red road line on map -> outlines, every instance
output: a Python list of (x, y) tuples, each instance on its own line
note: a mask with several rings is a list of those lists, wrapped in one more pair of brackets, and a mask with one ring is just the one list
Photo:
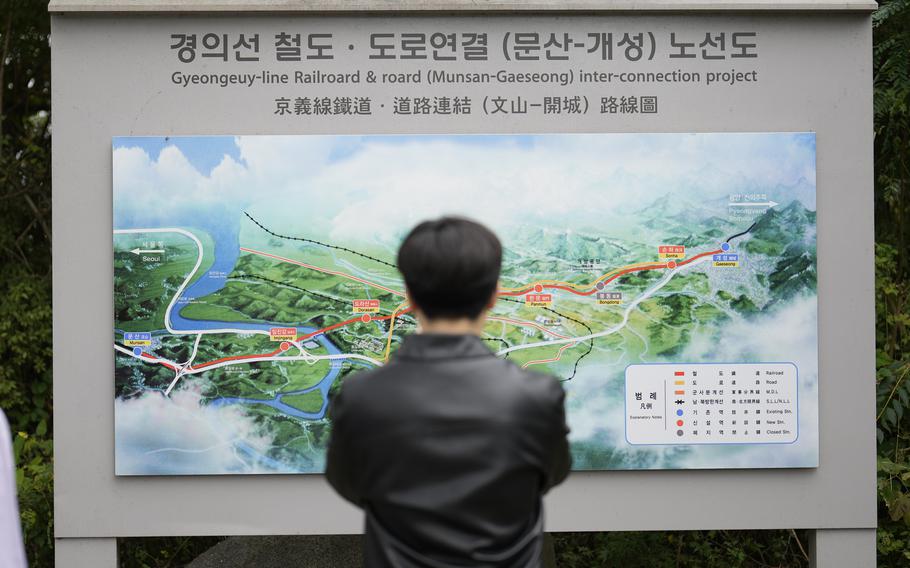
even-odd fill
[(343, 321), (314, 331), (304, 335), (298, 336), (297, 339), (299, 341), (308, 339), (320, 334), (336, 329), (355, 322), (362, 321), (361, 316)]
[[(604, 286), (609, 283), (624, 275), (635, 272), (640, 271), (648, 270), (665, 269), (669, 268), (665, 262), (664, 264), (652, 265), (621, 271), (608, 279), (603, 281)], [(584, 295), (590, 295), (597, 291), (596, 286), (595, 288), (585, 293)]]
[[(404, 294), (354, 276), (317, 267), (283, 257), (251, 249), (239, 247), (243, 251), (268, 257), (298, 265), (315, 270), (352, 279), (387, 291), (400, 296)], [(298, 342), (359, 321), (363, 322), (363, 316), (358, 316), (297, 337)], [(225, 361), (249, 359), (275, 355), (281, 352), (280, 348), (269, 354), (247, 355), (227, 357), (189, 367), (193, 370), (204, 368)], [(605, 285), (626, 274), (646, 270), (669, 269), (668, 263), (661, 263), (631, 268), (623, 270), (603, 281)], [(525, 322), (491, 315), (491, 320), (508, 322), (521, 326), (531, 326), (556, 336), (562, 339), (571, 339), (565, 336), (531, 322)], [(596, 287), (584, 292), (578, 291), (562, 285), (542, 284), (542, 288), (560, 289), (582, 296), (589, 296), (598, 291)], [(676, 267), (683, 266), (703, 257), (723, 253), (722, 248), (718, 250), (700, 253), (689, 258), (676, 263)], [(558, 361), (563, 351), (576, 344), (570, 343), (560, 349), (553, 359), (530, 361), (523, 366)], [(387, 316), (371, 317), (368, 321), (378, 321), (389, 320), (402, 314), (410, 312), (414, 308), (410, 308)], [(519, 296), (534, 290), (534, 285), (523, 290), (515, 292), (499, 292), (499, 296)], [(174, 367), (146, 353), (142, 353), (145, 357), (153, 360), (173, 370)]]
[(684, 260), (677, 263), (677, 266), (683, 266), (692, 262), (693, 261), (703, 257), (717, 254), (721, 254), (724, 252), (723, 249), (718, 249), (714, 251), (704, 252), (696, 255)]
[(389, 320), (401, 315), (409, 313), (413, 311), (413, 307), (409, 307), (405, 309), (394, 313), (389, 315), (376, 317), (371, 317), (371, 321), (376, 321)]
[[(603, 282), (604, 286), (605, 285), (622, 276), (629, 273), (647, 270), (665, 269), (668, 268), (667, 264), (656, 264), (626, 269), (619, 272)], [(581, 296), (589, 296), (598, 291), (596, 286), (586, 291), (581, 291), (565, 286), (553, 284), (541, 284), (540, 286), (545, 289), (560, 289)], [(534, 290), (533, 285), (523, 290), (515, 292), (500, 292), (499, 296), (517, 296), (525, 294)], [(690, 262), (696, 258), (705, 254), (701, 254), (685, 262)], [(705, 253), (709, 255), (714, 253)]]
[[(629, 273), (647, 270), (665, 269), (669, 267), (664, 263), (637, 267), (626, 269), (619, 272), (603, 282), (604, 286), (605, 285), (622, 276)], [(565, 286), (554, 284), (540, 284), (543, 289), (558, 289), (566, 291), (579, 296), (589, 296), (598, 291), (596, 286), (586, 291), (581, 291)], [(534, 286), (530, 286), (525, 289), (519, 291), (507, 292), (499, 292), (499, 296), (521, 296), (534, 290)], [(685, 264), (702, 256), (715, 253), (704, 253), (679, 264), (680, 265)]]
[(389, 315), (373, 317), (372, 315), (367, 321), (363, 321), (363, 316), (359, 316), (322, 328), (301, 336), (296, 337), (298, 341), (308, 339), (313, 337), (349, 324), (358, 322), (359, 321), (365, 323), (372, 321), (380, 321), (389, 320), (400, 315), (410, 312), (413, 308), (410, 307), (405, 310)]
[(243, 247), (240, 247), (240, 250), (246, 252), (263, 256), (297, 265), (314, 270), (346, 278), (354, 280), (362, 283), (371, 286), (381, 289), (398, 296), (404, 297), (406, 295), (403, 292), (397, 291), (369, 281), (360, 278), (346, 273), (334, 271), (308, 264), (288, 258)]
[[(264, 357), (272, 357), (282, 352), (280, 348), (272, 352), (268, 353), (249, 355), (242, 355), (227, 357), (203, 363), (189, 367), (193, 370), (198, 370), (221, 362), (250, 359)], [(314, 331), (297, 337), (296, 341), (302, 341), (358, 321), (363, 322), (362, 316), (358, 316)], [(380, 321), (392, 319), (393, 315), (386, 315), (388, 316), (371, 317), (369, 321)], [(394, 315), (394, 317), (410, 312), (413, 308), (409, 308)]]
[(176, 370), (174, 366), (166, 362), (161, 360), (157, 357), (151, 354), (146, 352), (141, 352), (141, 356), (152, 361), (160, 364), (172, 370)]
[(589, 295), (588, 293), (579, 291), (570, 287), (559, 285), (552, 284), (548, 285), (543, 283), (542, 287), (545, 289), (557, 289), (567, 291), (576, 295), (580, 295), (584, 296)]
[(523, 295), (533, 290), (533, 286), (520, 291), (498, 292), (498, 296), (518, 296)]
[(263, 357), (275, 356), (282, 351), (280, 348), (270, 353), (264, 354), (242, 355), (226, 357), (214, 360), (189, 367), (190, 370), (197, 370), (219, 363), (229, 361), (242, 360)]

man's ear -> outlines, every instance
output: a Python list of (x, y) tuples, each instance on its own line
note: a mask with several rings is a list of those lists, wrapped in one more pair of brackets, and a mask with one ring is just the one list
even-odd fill
[(420, 307), (415, 303), (411, 294), (409, 290), (405, 286), (405, 297), (408, 304), (411, 308), (411, 311), (415, 317), (422, 314)]
[(488, 310), (492, 310), (495, 306), (496, 302), (498, 301), (500, 284), (498, 281), (496, 287), (487, 303), (486, 308)]

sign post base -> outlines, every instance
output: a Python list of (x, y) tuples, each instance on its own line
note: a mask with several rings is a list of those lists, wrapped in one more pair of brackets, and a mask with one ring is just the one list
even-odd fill
[(810, 568), (842, 568), (864, 566), (874, 566), (876, 557), (876, 528), (868, 529), (818, 529), (810, 532), (809, 552), (810, 556)]
[(118, 567), (117, 544), (117, 538), (56, 538), (55, 543), (55, 567), (60, 568), (114, 568)]

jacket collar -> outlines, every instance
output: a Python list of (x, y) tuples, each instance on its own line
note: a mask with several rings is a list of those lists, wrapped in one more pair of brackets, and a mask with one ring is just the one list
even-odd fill
[(406, 336), (396, 356), (405, 359), (441, 359), (492, 356), (492, 352), (478, 336), (468, 334), (459, 335), (441, 334), (431, 334), (414, 334)]

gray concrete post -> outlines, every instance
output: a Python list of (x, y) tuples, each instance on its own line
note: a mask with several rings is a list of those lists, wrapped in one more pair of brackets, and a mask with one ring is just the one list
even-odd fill
[(56, 538), (55, 543), (55, 568), (117, 568), (118, 564), (117, 549), (117, 538)]
[(874, 567), (876, 563), (876, 529), (818, 529), (810, 532), (809, 552), (810, 556), (810, 568), (853, 568)]

